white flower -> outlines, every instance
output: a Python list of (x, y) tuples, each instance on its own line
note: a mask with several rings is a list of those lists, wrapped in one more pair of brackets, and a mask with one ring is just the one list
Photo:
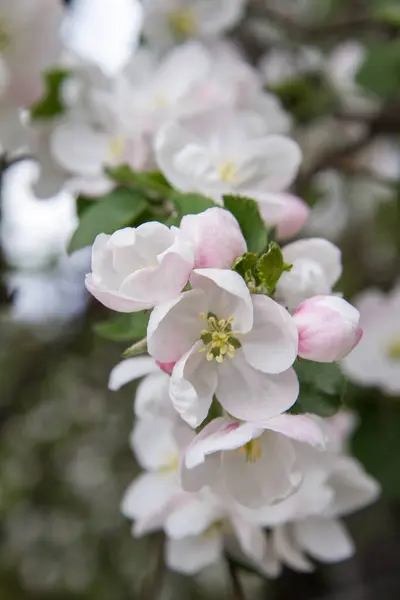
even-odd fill
[(145, 37), (155, 46), (162, 47), (173, 45), (175, 41), (184, 39), (188, 37), (216, 38), (226, 30), (234, 26), (241, 17), (244, 11), (245, 0), (144, 0), (144, 11), (145, 15), (144, 30)]
[(187, 282), (193, 265), (193, 251), (191, 246), (177, 238), (178, 232), (176, 228), (170, 228), (158, 222), (149, 222), (134, 228), (127, 228), (116, 231), (113, 235), (99, 234), (94, 243), (92, 253), (92, 273), (86, 276), (86, 285), (88, 290), (107, 307), (120, 312), (133, 312), (143, 310), (177, 297)]
[(362, 336), (362, 330), (359, 326), (360, 316), (359, 311), (343, 299), (336, 296), (315, 296), (301, 303), (294, 314), (293, 319), (297, 326), (299, 334), (299, 357), (318, 362), (331, 362), (340, 360), (347, 356), (359, 342)]
[(156, 159), (161, 170), (174, 187), (183, 191), (196, 191), (219, 199), (222, 194), (235, 193), (247, 195), (257, 191), (270, 192), (280, 192), (285, 190), (292, 182), (297, 172), (301, 158), (301, 153), (297, 144), (290, 139), (280, 135), (268, 134), (268, 122), (255, 113), (222, 111), (208, 113), (195, 119), (167, 124), (160, 129), (155, 141)]
[(189, 278), (193, 289), (183, 293), (177, 298), (153, 309), (148, 326), (148, 351), (155, 359), (164, 362), (177, 362), (172, 372), (170, 384), (170, 394), (176, 410), (194, 428), (206, 418), (214, 393), (227, 412), (236, 418), (254, 422), (272, 417), (287, 409), (295, 402), (298, 392), (297, 378), (291, 366), (297, 355), (298, 337), (296, 329), (288, 312), (270, 298), (259, 295), (251, 296), (243, 279), (233, 271), (214, 269), (196, 269)]
[(318, 73), (323, 66), (323, 56), (318, 48), (304, 46), (300, 46), (295, 53), (290, 50), (274, 49), (269, 50), (260, 60), (259, 67), (265, 84), (272, 86), (284, 83), (288, 80), (295, 79), (309, 73)]
[(211, 485), (217, 482), (239, 503), (251, 507), (258, 507), (274, 503), (292, 494), (300, 483), (302, 476), (296, 457), (296, 449), (291, 440), (296, 440), (308, 443), (314, 446), (323, 447), (325, 442), (324, 433), (313, 420), (306, 415), (287, 415), (283, 414), (257, 423), (243, 423), (224, 417), (214, 419), (199, 433), (186, 450), (181, 465), (182, 486), (189, 491), (197, 491), (205, 485)]
[(143, 17), (143, 10), (141, 4), (138, 0), (103, 0), (99, 2), (95, 0), (75, 0), (68, 11), (61, 29), (61, 35), (65, 45), (80, 58), (99, 67), (109, 76), (115, 76), (126, 64), (139, 41)]
[(364, 332), (363, 338), (354, 350), (342, 363), (343, 370), (348, 377), (359, 384), (366, 386), (379, 386), (386, 394), (397, 395), (400, 391), (400, 288), (398, 285), (387, 295), (376, 289), (367, 290), (354, 301), (361, 315), (360, 323)]
[(260, 213), (267, 225), (275, 228), (277, 238), (281, 240), (294, 236), (305, 224), (310, 214), (310, 210), (307, 204), (299, 198), (293, 195), (286, 193), (271, 193), (253, 192), (252, 197), (257, 200), (259, 207)]
[(293, 311), (303, 300), (316, 295), (331, 293), (332, 288), (339, 278), (342, 270), (340, 250), (330, 242), (321, 238), (309, 238), (286, 245), (282, 250), (286, 263), (294, 265), (291, 271), (283, 273), (276, 287), (276, 299), (283, 304)]

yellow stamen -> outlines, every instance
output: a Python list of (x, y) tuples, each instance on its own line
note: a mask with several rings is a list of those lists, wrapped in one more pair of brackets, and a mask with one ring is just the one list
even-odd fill
[(198, 31), (195, 13), (192, 8), (183, 8), (172, 12), (169, 18), (170, 25), (173, 30), (175, 34), (181, 37), (188, 37), (195, 36)]
[(237, 169), (233, 161), (228, 161), (219, 166), (218, 171), (221, 180), (226, 183), (231, 183), (235, 178), (237, 173)]
[(125, 139), (121, 136), (116, 136), (111, 138), (109, 142), (109, 155), (112, 161), (116, 161), (122, 157), (125, 150), (126, 143)]
[(262, 449), (261, 442), (259, 438), (250, 441), (243, 446), (239, 448), (239, 453), (245, 457), (246, 462), (250, 462), (253, 463), (260, 459), (262, 455)]
[(400, 339), (395, 339), (389, 343), (386, 349), (386, 356), (390, 359), (394, 361), (400, 361)]
[(179, 456), (176, 454), (171, 454), (170, 456), (166, 456), (165, 459), (165, 464), (158, 469), (159, 472), (163, 474), (167, 474), (173, 472), (177, 472), (179, 468)]
[(219, 319), (214, 315), (210, 313), (207, 316), (202, 313), (200, 317), (207, 320), (208, 329), (203, 329), (200, 336), (205, 346), (199, 350), (206, 353), (206, 359), (211, 362), (214, 358), (218, 363), (222, 363), (225, 357), (232, 358), (235, 356), (236, 349), (240, 348), (241, 344), (237, 338), (238, 333), (232, 330), (233, 317), (226, 319)]

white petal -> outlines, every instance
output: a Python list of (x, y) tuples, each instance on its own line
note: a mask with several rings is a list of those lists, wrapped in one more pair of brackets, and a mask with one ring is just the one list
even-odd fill
[(113, 368), (110, 374), (109, 379), (108, 386), (110, 390), (114, 391), (118, 390), (127, 383), (159, 370), (153, 359), (150, 357), (135, 357), (137, 358), (132, 358), (122, 361)]
[(193, 575), (199, 572), (204, 568), (218, 562), (222, 555), (223, 550), (222, 539), (218, 534), (210, 535), (205, 536), (189, 537), (179, 540), (167, 540), (166, 553), (166, 561), (169, 568), (176, 571), (189, 575)]
[(267, 540), (265, 531), (259, 526), (250, 522), (243, 518), (237, 513), (230, 516), (230, 522), (235, 534), (239, 541), (242, 551), (253, 560), (260, 561), (264, 558), (267, 552)]
[(157, 372), (151, 374), (143, 379), (138, 386), (134, 402), (134, 408), (136, 417), (140, 419), (152, 419), (156, 417), (162, 417), (172, 419), (176, 414), (173, 408), (171, 400), (169, 396), (169, 376), (161, 371), (157, 367)]
[(196, 289), (202, 289), (207, 294), (209, 305), (209, 310), (215, 314), (219, 319), (235, 317), (232, 325), (233, 329), (245, 333), (251, 329), (253, 322), (253, 307), (250, 293), (242, 277), (236, 273), (227, 269), (209, 269), (195, 269), (192, 274), (190, 279), (192, 286)]
[(175, 408), (184, 420), (193, 428), (201, 424), (206, 417), (208, 413), (217, 384), (217, 373), (215, 361), (209, 362), (206, 360), (205, 353), (200, 351), (204, 346), (202, 341), (195, 344), (191, 350), (180, 359), (176, 364), (173, 370), (170, 380), (170, 397)]
[(272, 432), (266, 432), (259, 439), (261, 446), (261, 457), (253, 462), (248, 460), (245, 452), (231, 451), (223, 453), (223, 460), (222, 473), (227, 489), (234, 499), (241, 504), (253, 508), (258, 508), (267, 504), (272, 504), (285, 498), (295, 491), (300, 482), (301, 478), (296, 465), (296, 456), (293, 444), (285, 436)]
[(327, 283), (332, 287), (338, 280), (342, 272), (342, 267), (341, 252), (339, 248), (327, 240), (322, 238), (309, 238), (304, 240), (300, 240), (287, 245), (283, 249), (284, 257), (287, 263), (291, 264), (296, 262), (297, 260), (306, 259), (314, 261), (322, 267)]
[(255, 140), (246, 146), (247, 152), (257, 158), (260, 163), (257, 175), (253, 180), (246, 182), (248, 188), (252, 188), (263, 191), (274, 192), (280, 192), (286, 190), (293, 181), (297, 173), (302, 158), (300, 149), (297, 143), (289, 138), (279, 135), (269, 135), (264, 138)]
[(225, 360), (218, 368), (218, 385), (216, 393), (218, 399), (228, 413), (234, 417), (248, 422), (257, 423), (278, 415), (291, 407), (297, 399), (299, 388), (297, 377), (293, 369), (289, 369), (282, 373), (275, 375), (268, 375), (254, 369), (245, 361), (240, 349), (232, 360)]
[(67, 47), (75, 53), (82, 59), (98, 66), (109, 76), (114, 76), (125, 66), (138, 42), (142, 25), (143, 13), (141, 3), (136, 0), (103, 0), (99, 2), (95, 0), (75, 0), (69, 9), (61, 31), (63, 40)]
[(286, 565), (297, 571), (304, 572), (312, 572), (314, 568), (311, 562), (306, 558), (291, 534), (290, 527), (289, 525), (283, 525), (274, 529), (272, 535), (276, 553)]
[(248, 363), (253, 367), (265, 373), (275, 374), (287, 370), (294, 362), (298, 353), (298, 333), (297, 328), (288, 311), (270, 298), (258, 294), (252, 296), (254, 311), (254, 322), (252, 330), (241, 339), (243, 352)]
[(100, 302), (109, 309), (119, 312), (127, 313), (134, 312), (139, 312), (153, 307), (152, 303), (148, 303), (139, 302), (118, 292), (111, 291), (105, 286), (97, 283), (92, 274), (88, 274), (85, 278), (85, 285), (88, 291)]
[(181, 151), (193, 143), (193, 137), (188, 130), (176, 123), (168, 123), (160, 128), (155, 138), (155, 153), (158, 166), (173, 187), (181, 191), (197, 191), (195, 182), (189, 165), (184, 168), (179, 164), (177, 164), (177, 157)]
[(103, 167), (107, 161), (109, 144), (109, 136), (104, 133), (95, 130), (82, 123), (65, 123), (55, 128), (50, 141), (52, 154), (59, 165), (68, 171), (90, 177), (100, 175)]
[(233, 450), (241, 447), (251, 440), (261, 435), (263, 430), (256, 426), (248, 423), (240, 424), (239, 422), (220, 417), (213, 420), (203, 428), (199, 434), (194, 439), (188, 448), (185, 453), (185, 464), (190, 469), (204, 462), (206, 456), (224, 450)]
[(189, 291), (181, 294), (175, 299), (155, 307), (151, 314), (148, 326), (147, 335), (148, 350), (150, 355), (162, 362), (175, 362), (191, 348), (196, 341), (200, 339), (201, 331), (204, 327), (204, 323), (199, 314), (209, 311), (206, 295), (201, 289)]
[(175, 480), (171, 477), (154, 473), (143, 473), (136, 478), (126, 491), (122, 500), (121, 509), (122, 513), (127, 517), (133, 519), (143, 519), (148, 517), (159, 510), (160, 506), (168, 502), (175, 493), (180, 492)]
[(324, 431), (320, 428), (315, 420), (307, 415), (301, 415), (283, 414), (272, 418), (265, 422), (260, 422), (258, 423), (260, 427), (265, 426), (266, 429), (280, 433), (299, 442), (307, 443), (314, 447), (325, 448), (327, 441)]
[(323, 562), (334, 563), (350, 558), (355, 552), (354, 544), (345, 527), (340, 521), (315, 517), (311, 517), (294, 525), (295, 534), (301, 546), (314, 558)]
[(361, 464), (350, 456), (340, 456), (336, 462), (332, 473), (329, 479), (329, 485), (334, 491), (335, 496), (329, 514), (332, 516), (342, 516), (363, 508), (377, 499), (380, 492), (380, 487), (377, 481), (366, 473)]
[(142, 468), (152, 471), (156, 471), (163, 468), (168, 468), (175, 463), (178, 457), (179, 450), (173, 434), (173, 422), (167, 419), (159, 418), (138, 420), (135, 424), (131, 437), (131, 445), (135, 453), (137, 459)]
[(220, 519), (223, 515), (222, 509), (214, 502), (206, 496), (194, 495), (187, 494), (186, 502), (182, 504), (179, 508), (170, 514), (165, 524), (165, 531), (169, 538), (178, 539), (184, 538), (188, 536), (196, 536), (205, 532), (212, 524)]

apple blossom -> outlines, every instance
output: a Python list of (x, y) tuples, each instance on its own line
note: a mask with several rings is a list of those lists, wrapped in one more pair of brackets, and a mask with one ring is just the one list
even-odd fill
[(245, 0), (144, 0), (144, 35), (152, 45), (162, 47), (173, 45), (176, 40), (180, 40), (190, 37), (215, 38), (226, 30), (234, 26), (241, 17), (244, 11)]
[(239, 226), (236, 220), (231, 213), (216, 206), (196, 215), (185, 215), (181, 221), (180, 226), (181, 238), (192, 243), (195, 249), (195, 255), (194, 264), (195, 268), (224, 268), (228, 269), (232, 267), (236, 259), (247, 251), (247, 245)]
[(360, 312), (361, 317), (360, 321), (364, 334), (359, 344), (350, 355), (343, 360), (342, 365), (343, 371), (350, 379), (363, 386), (379, 386), (386, 394), (397, 395), (400, 390), (400, 324), (399, 320), (400, 308), (400, 286), (396, 285), (392, 291), (386, 295), (377, 289), (369, 289), (362, 293), (355, 301), (355, 305)]
[(233, 271), (217, 269), (195, 269), (190, 278), (192, 289), (181, 294), (174, 299), (156, 307), (150, 317), (147, 334), (148, 352), (156, 360), (163, 362), (176, 362), (170, 379), (170, 395), (176, 410), (194, 428), (206, 418), (214, 393), (225, 410), (236, 418), (254, 422), (274, 416), (289, 408), (295, 402), (298, 392), (297, 378), (291, 366), (297, 356), (298, 336), (296, 328), (289, 313), (270, 298), (259, 295), (251, 296), (243, 279)]
[(174, 187), (182, 191), (196, 191), (219, 200), (222, 194), (236, 193), (251, 196), (253, 192), (282, 192), (291, 184), (297, 172), (301, 158), (300, 149), (294, 141), (284, 136), (273, 134), (274, 120), (269, 121), (253, 112), (218, 110), (198, 117), (167, 124), (160, 129), (155, 140), (156, 159), (161, 170)]
[(307, 204), (299, 198), (293, 195), (286, 193), (253, 193), (252, 197), (257, 200), (261, 216), (267, 225), (275, 228), (277, 239), (281, 240), (294, 236), (305, 224), (310, 214), (310, 210)]
[(95, 297), (107, 307), (120, 312), (134, 312), (146, 309), (176, 297), (187, 283), (193, 264), (193, 251), (191, 246), (178, 238), (178, 230), (156, 222), (149, 222), (134, 228), (121, 229), (111, 235), (101, 234), (97, 236), (92, 248), (92, 272), (86, 276), (86, 287)]
[(225, 417), (215, 419), (206, 425), (186, 449), (182, 462), (181, 475), (183, 487), (189, 491), (197, 491), (205, 485), (211, 485), (217, 481), (238, 503), (252, 507), (257, 507), (278, 502), (293, 493), (300, 483), (302, 475), (296, 456), (295, 446), (290, 441), (294, 439), (322, 448), (325, 442), (324, 433), (313, 420), (306, 415), (287, 415), (283, 414), (257, 423), (241, 423)]
[(330, 242), (321, 238), (310, 238), (291, 243), (282, 248), (283, 255), (286, 263), (294, 265), (289, 272), (284, 272), (277, 283), (275, 295), (276, 300), (287, 306), (289, 310), (293, 310), (304, 300), (318, 294), (331, 294), (332, 288), (339, 278), (342, 270), (340, 250)]
[(362, 330), (359, 326), (360, 314), (357, 309), (340, 297), (332, 296), (316, 296), (303, 302), (297, 309), (293, 316), (293, 320), (298, 328), (299, 336), (299, 345), (298, 349), (300, 357), (319, 362), (331, 362), (340, 360), (347, 356), (360, 340), (362, 335)]

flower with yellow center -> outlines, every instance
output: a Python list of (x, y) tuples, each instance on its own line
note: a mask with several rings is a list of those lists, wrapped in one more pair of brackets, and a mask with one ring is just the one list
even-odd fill
[(260, 459), (262, 455), (262, 447), (260, 439), (256, 438), (251, 440), (247, 443), (238, 449), (238, 451), (241, 455), (245, 457), (246, 463), (253, 463)]
[(196, 19), (193, 9), (189, 8), (183, 8), (172, 12), (169, 18), (170, 25), (176, 35), (183, 37), (189, 37), (197, 35), (198, 29)]
[(233, 161), (227, 161), (223, 163), (218, 167), (218, 173), (221, 180), (225, 183), (232, 183), (236, 176), (237, 172), (237, 168)]
[(200, 317), (207, 321), (208, 328), (201, 330), (201, 339), (206, 347), (199, 350), (206, 353), (206, 359), (211, 362), (214, 358), (218, 363), (222, 363), (226, 357), (233, 358), (237, 349), (241, 347), (241, 343), (237, 338), (238, 333), (232, 330), (233, 317), (226, 319), (219, 319), (212, 313), (201, 313)]

